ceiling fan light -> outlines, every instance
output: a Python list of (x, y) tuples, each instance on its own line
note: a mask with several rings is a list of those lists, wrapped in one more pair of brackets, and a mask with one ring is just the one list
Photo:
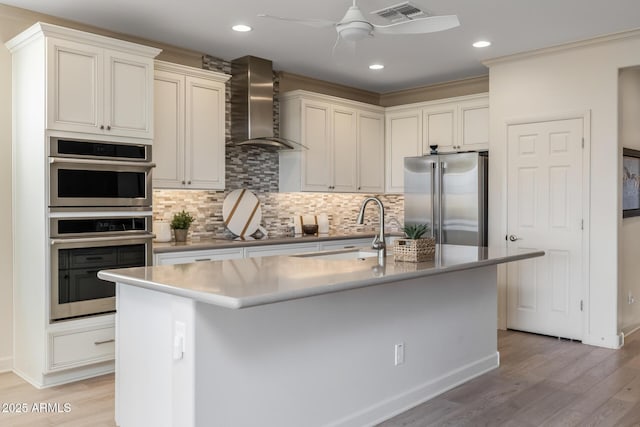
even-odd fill
[(473, 43), (472, 46), (478, 48), (482, 48), (487, 47), (491, 45), (491, 42), (483, 40), (481, 40)]
[(356, 41), (361, 40), (367, 37), (371, 34), (373, 27), (370, 23), (362, 21), (355, 21), (344, 24), (340, 24), (335, 27), (338, 33), (344, 40), (349, 41)]
[(382, 64), (371, 64), (370, 66), (369, 64), (369, 69), (374, 70), (380, 70), (384, 68), (384, 65)]
[(252, 31), (252, 27), (242, 24), (237, 24), (239, 25), (234, 25), (232, 28), (232, 30), (239, 32), (247, 32)]

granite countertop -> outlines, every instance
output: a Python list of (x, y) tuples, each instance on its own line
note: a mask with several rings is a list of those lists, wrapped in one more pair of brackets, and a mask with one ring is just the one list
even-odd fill
[[(169, 242), (165, 243), (153, 241), (153, 252), (158, 253), (177, 252), (199, 250), (222, 249), (228, 248), (282, 244), (305, 243), (311, 243), (324, 241), (366, 238), (372, 238), (378, 233), (372, 232), (360, 232), (358, 233), (334, 233), (315, 235), (277, 236), (263, 239), (247, 240), (232, 240), (224, 237), (216, 238), (204, 239), (197, 241), (188, 241), (184, 243)], [(403, 232), (393, 232), (384, 234), (387, 236), (404, 236)]]
[(275, 256), (256, 258), (226, 260), (99, 271), (98, 277), (105, 280), (141, 287), (193, 299), (200, 302), (235, 309), (261, 305), (409, 279), (481, 267), (541, 256), (545, 253), (539, 250), (510, 249), (503, 247), (488, 248), (471, 246), (437, 245), (435, 260), (419, 263), (394, 262), (393, 255), (388, 255), (383, 266), (378, 263), (377, 257), (346, 259), (322, 259), (311, 256)]

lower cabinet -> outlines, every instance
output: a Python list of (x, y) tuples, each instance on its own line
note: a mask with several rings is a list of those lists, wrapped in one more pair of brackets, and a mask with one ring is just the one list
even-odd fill
[[(284, 255), (291, 255), (322, 250), (336, 250), (350, 248), (369, 246), (371, 242), (372, 238), (360, 238), (354, 239), (284, 244), (261, 245), (233, 248), (169, 252), (159, 253), (154, 255), (154, 265), (165, 265), (189, 263), (195, 262), (258, 257)], [(386, 241), (389, 242), (389, 236)]]
[(91, 318), (74, 321), (61, 326), (57, 325), (48, 330), (48, 343), (47, 368), (49, 372), (54, 372), (113, 360), (115, 356), (115, 323), (113, 314), (95, 319)]
[(287, 244), (277, 245), (261, 246), (245, 247), (245, 258), (284, 255), (290, 255), (316, 251), (318, 250), (318, 243), (298, 243), (294, 244)]
[(244, 248), (239, 248), (208, 250), (187, 251), (163, 253), (155, 254), (154, 265), (169, 265), (208, 261), (231, 259), (237, 259), (244, 258)]

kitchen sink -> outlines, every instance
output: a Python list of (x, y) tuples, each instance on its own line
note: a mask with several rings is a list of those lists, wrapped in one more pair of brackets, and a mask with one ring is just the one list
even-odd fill
[(293, 256), (297, 257), (330, 260), (362, 260), (373, 257), (377, 257), (378, 253), (374, 250), (359, 248), (350, 249), (331, 251), (326, 251), (316, 252), (294, 255)]

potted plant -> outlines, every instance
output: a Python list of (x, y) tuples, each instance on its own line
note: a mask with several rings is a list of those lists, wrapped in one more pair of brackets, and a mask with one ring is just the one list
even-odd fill
[(435, 254), (435, 239), (431, 237), (421, 237), (430, 231), (429, 225), (423, 224), (414, 224), (412, 225), (405, 225), (402, 230), (407, 237), (398, 239), (394, 242), (394, 259), (398, 261), (421, 262), (433, 259)]
[(174, 231), (175, 237), (176, 242), (186, 242), (189, 226), (194, 222), (195, 218), (189, 213), (183, 210), (175, 214), (174, 215), (170, 225)]

